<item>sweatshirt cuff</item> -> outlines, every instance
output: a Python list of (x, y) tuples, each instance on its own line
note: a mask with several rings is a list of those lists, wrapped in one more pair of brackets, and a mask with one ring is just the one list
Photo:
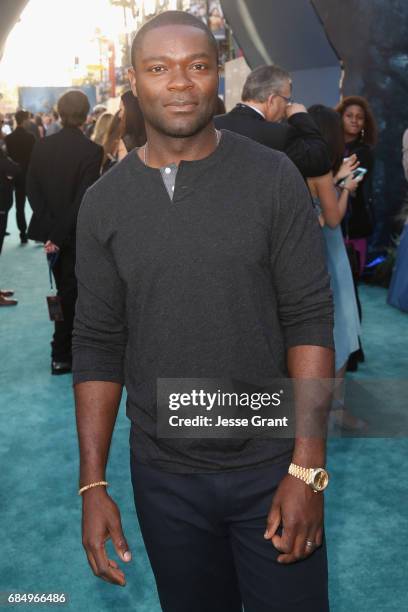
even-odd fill
[(123, 372), (99, 371), (92, 370), (84, 371), (77, 371), (73, 370), (73, 385), (85, 382), (110, 382), (119, 384), (124, 385), (124, 379)]
[(313, 326), (300, 325), (291, 327), (284, 330), (285, 343), (286, 349), (298, 346), (306, 345), (311, 346), (319, 346), (334, 350), (333, 330), (332, 325), (322, 324), (313, 324)]

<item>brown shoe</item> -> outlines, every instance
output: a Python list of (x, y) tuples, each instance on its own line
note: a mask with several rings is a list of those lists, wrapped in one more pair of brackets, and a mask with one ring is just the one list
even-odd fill
[(4, 297), (10, 297), (14, 295), (14, 290), (4, 289), (0, 289), (0, 295)]
[(18, 303), (18, 301), (13, 299), (8, 299), (2, 295), (0, 295), (0, 307), (3, 306), (16, 306)]

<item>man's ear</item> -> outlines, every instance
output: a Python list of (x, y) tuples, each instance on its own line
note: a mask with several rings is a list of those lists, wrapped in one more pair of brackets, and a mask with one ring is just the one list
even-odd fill
[(269, 94), (267, 101), (266, 100), (266, 105), (270, 107), (271, 106), (273, 105), (275, 97), (275, 94), (271, 94), (270, 96)]
[(137, 97), (136, 77), (134, 68), (132, 67), (130, 68), (129, 68), (127, 73), (133, 95)]

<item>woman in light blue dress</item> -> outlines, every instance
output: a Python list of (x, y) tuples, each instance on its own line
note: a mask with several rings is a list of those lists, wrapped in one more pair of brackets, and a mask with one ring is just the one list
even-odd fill
[(408, 312), (408, 219), (403, 230), (397, 252), (396, 261), (389, 289), (387, 303), (405, 312)]
[[(402, 214), (403, 217), (406, 217), (404, 228), (401, 235), (396, 257), (395, 265), (389, 289), (387, 303), (399, 309), (404, 312), (408, 312), (408, 192), (406, 193)], [(408, 181), (408, 128), (403, 135), (402, 149), (403, 155), (402, 162), (406, 180)]]
[[(354, 193), (360, 181), (352, 176), (358, 165), (355, 155), (344, 162), (342, 158), (344, 145), (341, 121), (338, 114), (332, 109), (319, 105), (310, 107), (309, 112), (327, 143), (332, 163), (332, 171), (325, 176), (308, 179), (308, 184), (319, 219), (325, 241), (327, 262), (334, 302), (334, 333), (336, 378), (343, 380), (349, 356), (359, 348), (360, 323), (351, 270), (341, 230), (341, 221), (346, 212), (349, 195)], [(341, 404), (341, 409), (336, 411), (336, 422), (346, 429), (362, 429), (367, 424), (348, 413)], [(335, 184), (344, 179), (341, 188), (336, 188)]]

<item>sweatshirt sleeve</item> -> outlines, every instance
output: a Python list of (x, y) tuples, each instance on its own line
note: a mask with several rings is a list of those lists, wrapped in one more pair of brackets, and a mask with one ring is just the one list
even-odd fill
[(333, 307), (329, 276), (327, 270), (324, 241), (317, 217), (313, 209), (310, 195), (301, 175), (289, 159), (282, 157), (278, 193), (278, 210), (272, 232), (271, 261), (273, 279), (277, 294), (279, 316), (284, 334), (286, 348), (302, 345), (313, 345), (333, 348)]
[(89, 381), (105, 381), (123, 384), (124, 378), (124, 358), (127, 341), (125, 298), (125, 290), (116, 268), (111, 252), (98, 236), (98, 219), (94, 205), (88, 191), (81, 205), (77, 226), (77, 240), (76, 271), (78, 290), (73, 336), (73, 384)]

